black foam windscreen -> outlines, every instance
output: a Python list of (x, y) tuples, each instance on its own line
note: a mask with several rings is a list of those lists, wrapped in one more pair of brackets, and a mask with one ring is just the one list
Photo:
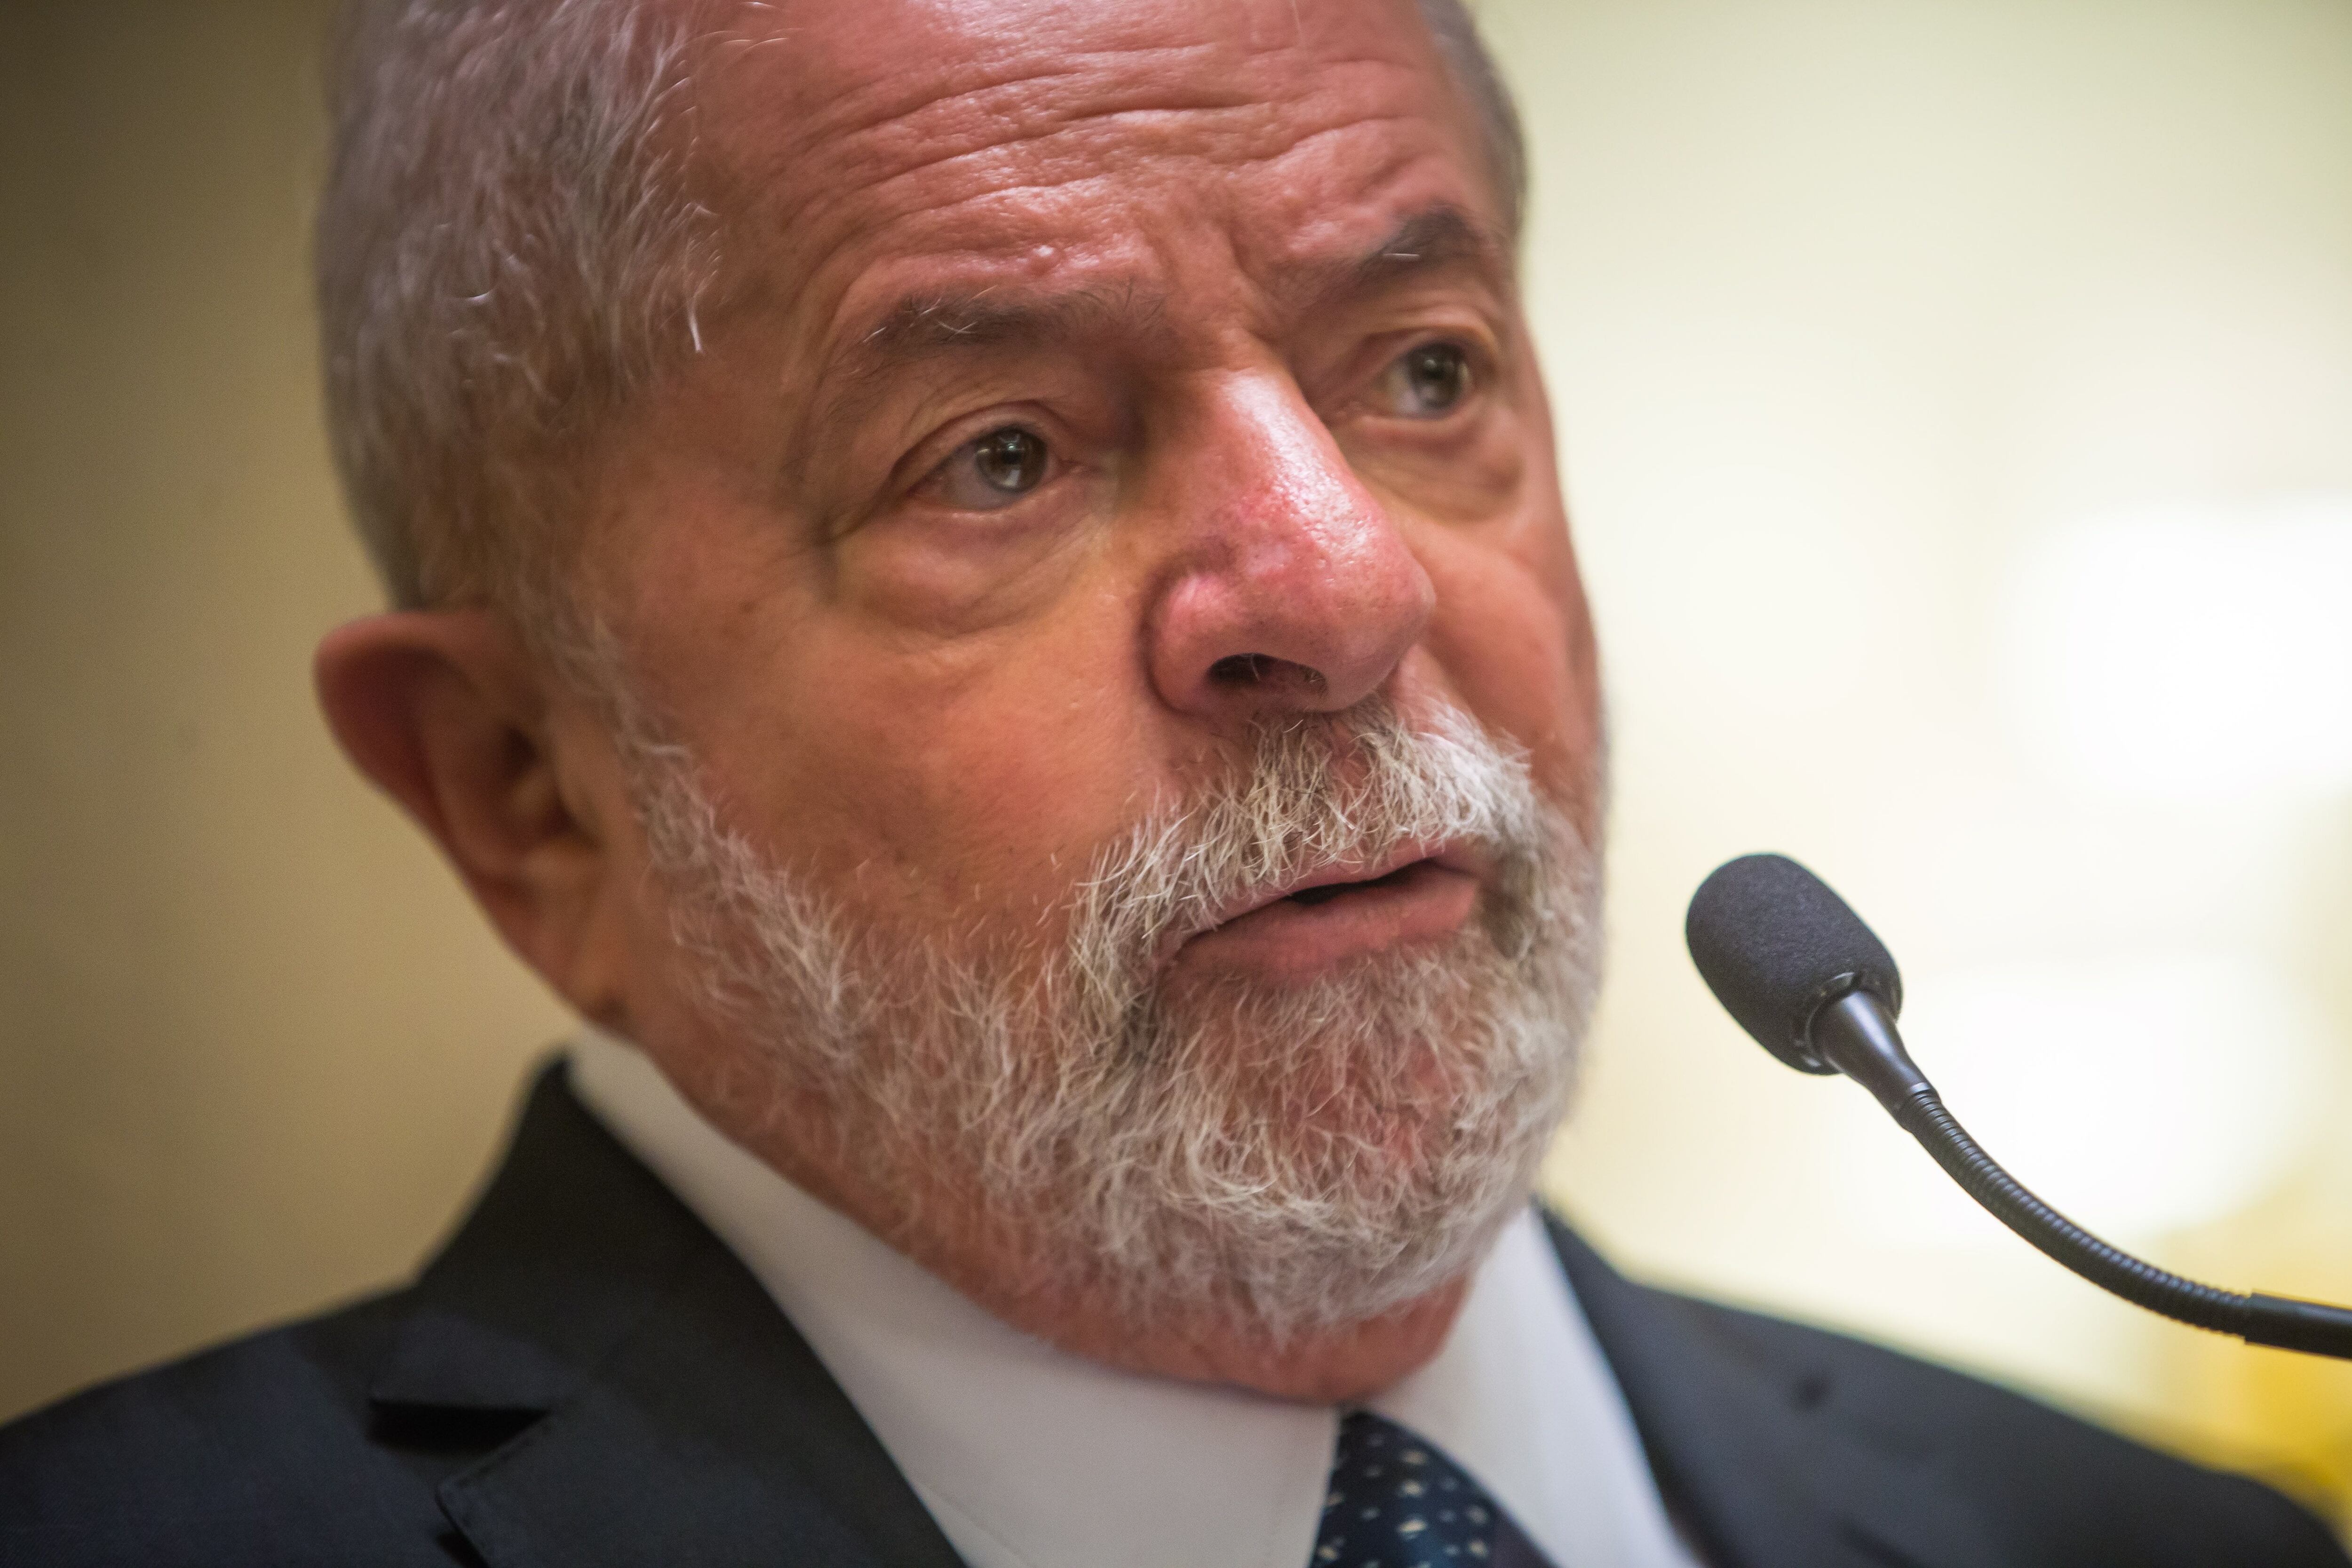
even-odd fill
[(1893, 1016), (1901, 1010), (1901, 980), (1894, 958), (1874, 933), (1832, 889), (1800, 863), (1778, 854), (1754, 854), (1729, 861), (1709, 875), (1692, 897), (1685, 934), (1694, 963), (1717, 998), (1741, 1026), (1782, 1061), (1802, 1071), (1822, 1073), (1835, 1071), (1814, 1053), (1809, 1040), (1811, 1021), (1824, 1005), (1857, 989), (1871, 991)]

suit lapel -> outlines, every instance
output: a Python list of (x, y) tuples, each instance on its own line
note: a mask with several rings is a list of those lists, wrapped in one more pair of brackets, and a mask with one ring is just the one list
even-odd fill
[(515, 1435), (438, 1489), (445, 1514), (491, 1568), (593, 1568), (600, 1564), (720, 1565), (814, 1562), (887, 1568), (957, 1568), (958, 1559), (869, 1428), (763, 1290), (715, 1238), (577, 1103), (555, 1066), (541, 1075), (503, 1167), (457, 1237), (419, 1281), (417, 1302), (370, 1390), (387, 1417), (498, 1416)]
[(1557, 1219), (1546, 1217), (1564, 1267), (1622, 1390), (1661, 1484), (1719, 1568), (1995, 1568), (2001, 1559), (1977, 1510), (1948, 1482), (1937, 1452), (1899, 1448), (1845, 1418), (1833, 1368), (1825, 1362), (1793, 1364), (1739, 1339), (1733, 1312), (1634, 1285), (1617, 1274)]

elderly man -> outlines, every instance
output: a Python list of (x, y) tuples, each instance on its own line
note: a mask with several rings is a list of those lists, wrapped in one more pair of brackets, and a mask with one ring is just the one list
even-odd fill
[(1511, 109), (1456, 0), (408, 0), (362, 10), (347, 37), (319, 269), (337, 455), (397, 609), (335, 632), (318, 658), (324, 707), (351, 756), (430, 832), (509, 943), (590, 1025), (533, 1092), (504, 1166), (457, 1237), (413, 1287), (69, 1401), (0, 1436), (0, 1558), (12, 1563), (1165, 1564), (1920, 1565), (2343, 1563), (2314, 1521), (2253, 1484), (2167, 1461), (2003, 1394), (1853, 1343), (1633, 1287), (1528, 1203), (1595, 988), (1602, 759), (1594, 653), (1512, 264), (1522, 162)]

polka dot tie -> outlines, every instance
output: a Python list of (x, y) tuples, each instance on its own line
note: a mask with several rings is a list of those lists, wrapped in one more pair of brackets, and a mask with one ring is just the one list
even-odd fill
[(1446, 1455), (1403, 1427), (1366, 1410), (1344, 1416), (1317, 1543), (1307, 1568), (1552, 1568), (1487, 1493)]

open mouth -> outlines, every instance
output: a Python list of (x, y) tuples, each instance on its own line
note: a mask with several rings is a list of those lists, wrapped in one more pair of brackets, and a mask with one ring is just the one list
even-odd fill
[(1286, 895), (1287, 901), (1316, 907), (1351, 894), (1398, 885), (1410, 879), (1419, 867), (1432, 862), (1424, 860), (1414, 862), (1382, 875), (1360, 881), (1334, 882), (1301, 889)]
[(1423, 853), (1354, 878), (1337, 869), (1303, 886), (1262, 897), (1182, 942), (1171, 959), (1177, 968), (1244, 971), (1276, 980), (1303, 979), (1354, 959), (1451, 936), (1471, 919), (1481, 883), (1478, 873), (1462, 856)]

